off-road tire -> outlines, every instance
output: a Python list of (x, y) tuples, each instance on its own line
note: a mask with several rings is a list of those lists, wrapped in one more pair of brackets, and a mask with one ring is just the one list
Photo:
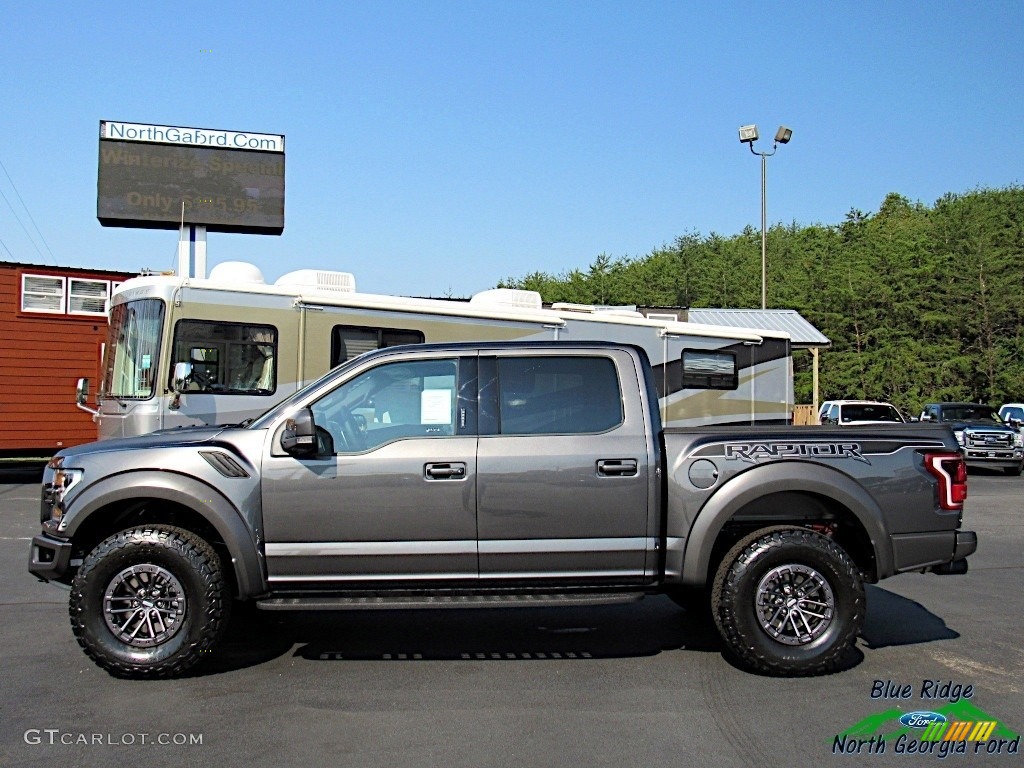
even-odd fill
[[(220, 558), (207, 542), (187, 530), (167, 525), (149, 525), (121, 531), (101, 542), (87, 555), (72, 582), (69, 606), (70, 620), (75, 637), (88, 656), (114, 676), (128, 678), (165, 678), (181, 675), (208, 655), (226, 629), (231, 601)], [(125, 635), (135, 626), (138, 634), (127, 642), (114, 631), (123, 618)], [(133, 600), (133, 591), (145, 592), (147, 587), (160, 597)]]
[[(866, 600), (860, 573), (846, 552), (830, 538), (803, 528), (780, 526), (760, 530), (742, 539), (725, 555), (718, 568), (712, 587), (711, 604), (715, 623), (727, 647), (743, 666), (760, 673), (781, 676), (798, 676), (823, 674), (836, 670), (859, 631), (865, 614)], [(780, 628), (771, 619), (783, 621)]]

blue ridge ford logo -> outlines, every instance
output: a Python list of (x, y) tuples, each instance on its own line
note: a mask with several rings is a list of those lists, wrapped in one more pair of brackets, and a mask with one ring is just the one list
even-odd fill
[(945, 723), (947, 719), (944, 715), (930, 711), (914, 711), (905, 714), (899, 718), (899, 722), (904, 726), (915, 728), (925, 728), (933, 722)]

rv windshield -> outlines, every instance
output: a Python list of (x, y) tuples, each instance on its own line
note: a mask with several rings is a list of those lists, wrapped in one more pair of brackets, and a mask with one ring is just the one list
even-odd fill
[(147, 399), (153, 396), (163, 326), (164, 304), (161, 299), (141, 299), (114, 306), (111, 310), (110, 326), (104, 356), (104, 377), (102, 391), (103, 396), (121, 399)]

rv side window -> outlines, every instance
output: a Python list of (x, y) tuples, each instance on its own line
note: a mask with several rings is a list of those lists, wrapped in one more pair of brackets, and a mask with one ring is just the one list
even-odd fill
[(605, 432), (620, 425), (623, 420), (622, 400), (615, 365), (611, 359), (604, 357), (565, 356), (498, 358), (500, 435), (580, 434)]
[(277, 329), (271, 326), (194, 320), (182, 320), (176, 324), (171, 365), (172, 373), (176, 363), (185, 362), (191, 365), (192, 371), (186, 391), (211, 394), (236, 394), (269, 395), (276, 390), (276, 369)]
[(682, 352), (682, 388), (734, 390), (738, 388), (738, 377), (735, 353), (729, 352), (687, 349)]
[(416, 330), (339, 325), (333, 328), (331, 340), (331, 368), (366, 352), (398, 345), (423, 343), (425, 339), (424, 334)]

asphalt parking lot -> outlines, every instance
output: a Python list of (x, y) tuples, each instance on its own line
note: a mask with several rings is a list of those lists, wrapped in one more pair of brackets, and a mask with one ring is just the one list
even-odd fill
[[(916, 710), (945, 711), (957, 719), (995, 720), (1014, 733), (1024, 732), (1024, 599), (1024, 479), (972, 472), (964, 525), (979, 532), (979, 549), (966, 576), (906, 574), (869, 587), (867, 621), (845, 672), (811, 679), (773, 679), (742, 672), (726, 660), (714, 630), (658, 596), (630, 605), (575, 609), (456, 610), (314, 614), (236, 613), (227, 641), (201, 672), (183, 680), (144, 682), (116, 680), (93, 665), (79, 649), (68, 626), (65, 588), (36, 581), (26, 570), (29, 540), (38, 528), (38, 485), (0, 481), (0, 766), (220, 765), (445, 766), (712, 766), (933, 765), (942, 755), (910, 753), (890, 737), (882, 755), (869, 743), (847, 739), (837, 754), (836, 736), (857, 726), (863, 737), (893, 732), (893, 717)], [(990, 755), (991, 741), (944, 758), (944, 765), (1015, 765), (1021, 758), (1009, 743)]]

